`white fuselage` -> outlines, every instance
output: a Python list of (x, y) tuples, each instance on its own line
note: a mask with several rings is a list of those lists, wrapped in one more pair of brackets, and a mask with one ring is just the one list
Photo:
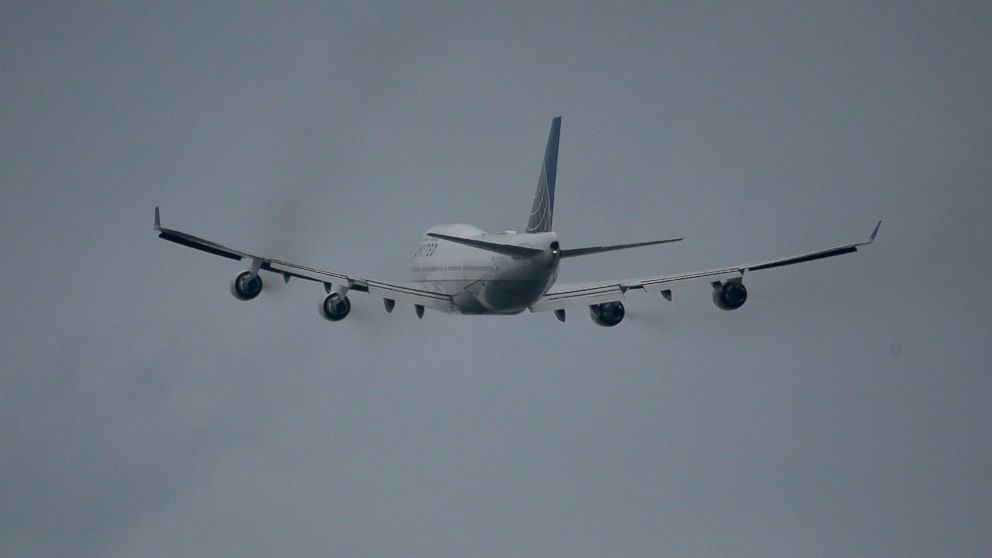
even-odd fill
[(431, 228), (428, 232), (482, 240), (494, 243), (540, 249), (541, 253), (525, 257), (508, 255), (425, 236), (417, 247), (410, 270), (413, 281), (425, 284), (425, 289), (451, 295), (454, 303), (453, 312), (464, 314), (516, 314), (526, 309), (549, 290), (557, 278), (559, 259), (557, 235), (553, 232), (539, 233), (504, 233), (490, 234), (469, 225), (439, 225)]

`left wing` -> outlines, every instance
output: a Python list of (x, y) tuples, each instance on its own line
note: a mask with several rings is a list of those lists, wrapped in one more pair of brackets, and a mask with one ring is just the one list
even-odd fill
[(160, 238), (212, 254), (234, 260), (247, 262), (253, 274), (263, 270), (282, 275), (287, 283), (291, 277), (322, 283), (328, 294), (336, 286), (349, 290), (364, 292), (387, 300), (387, 308), (391, 308), (389, 301), (400, 301), (447, 312), (452, 310), (453, 305), (451, 296), (425, 289), (426, 284), (410, 282), (381, 281), (304, 266), (241, 251), (183, 232), (161, 227), (159, 210), (156, 206), (154, 227)]
[(707, 282), (716, 287), (729, 283), (739, 283), (745, 271), (768, 269), (836, 256), (857, 251), (858, 247), (871, 244), (876, 238), (881, 222), (880, 220), (867, 240), (838, 246), (824, 250), (759, 263), (681, 274), (627, 280), (605, 281), (591, 283), (557, 284), (529, 309), (533, 312), (560, 310), (570, 307), (595, 305), (610, 302), (620, 301), (628, 290), (637, 289), (660, 294), (670, 301), (672, 289), (687, 285)]

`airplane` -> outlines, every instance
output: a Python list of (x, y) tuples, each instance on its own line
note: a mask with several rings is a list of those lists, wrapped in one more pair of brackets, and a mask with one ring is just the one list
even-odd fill
[(673, 289), (704, 282), (712, 285), (712, 301), (722, 310), (736, 310), (746, 302), (748, 294), (742, 280), (745, 272), (769, 269), (851, 253), (875, 240), (882, 221), (878, 222), (868, 239), (795, 256), (756, 263), (688, 273), (633, 279), (566, 284), (556, 283), (561, 260), (611, 251), (682, 241), (678, 238), (614, 245), (571, 248), (561, 246), (556, 233), (552, 230), (561, 117), (553, 118), (528, 224), (523, 232), (505, 231), (491, 234), (467, 224), (436, 225), (427, 231), (414, 252), (410, 281), (384, 281), (299, 265), (234, 249), (190, 234), (161, 227), (159, 206), (155, 208), (154, 228), (160, 238), (218, 256), (247, 263), (247, 268), (231, 280), (231, 293), (242, 302), (256, 298), (263, 289), (261, 270), (281, 275), (287, 284), (292, 277), (322, 284), (326, 295), (320, 305), (320, 315), (333, 323), (345, 319), (351, 311), (350, 292), (362, 292), (382, 299), (387, 313), (391, 313), (397, 302), (413, 305), (418, 318), (422, 319), (426, 308), (452, 314), (481, 315), (510, 315), (525, 312), (552, 312), (559, 321), (564, 322), (566, 308), (587, 307), (594, 323), (607, 327), (617, 326), (625, 316), (623, 301), (628, 290), (641, 290), (671, 301)]

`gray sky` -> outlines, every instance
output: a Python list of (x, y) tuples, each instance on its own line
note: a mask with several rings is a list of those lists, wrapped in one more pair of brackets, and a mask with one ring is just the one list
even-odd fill
[[(992, 169), (992, 10), (987, 3), (830, 2), (557, 4), (330, 3), (8, 2), (0, 5), (0, 363), (0, 556), (987, 556), (992, 550), (992, 439), (990, 358)], [(555, 221), (564, 247), (685, 236), (682, 244), (566, 261), (564, 281), (648, 275), (743, 263), (861, 239), (883, 218), (879, 242), (857, 255), (749, 275), (750, 302), (735, 313), (716, 310), (705, 286), (678, 292), (672, 304), (636, 292), (627, 298), (628, 319), (615, 329), (598, 328), (579, 310), (561, 325), (549, 314), (493, 318), (383, 312), (381, 301), (355, 294), (350, 318), (334, 325), (317, 317), (323, 290), (307, 283), (276, 284), (254, 303), (238, 303), (226, 289), (238, 266), (155, 238), (151, 208), (161, 204), (164, 224), (246, 249), (345, 272), (392, 276), (400, 272), (421, 231), (436, 223), (467, 222), (492, 231), (525, 226), (551, 117), (564, 116)]]

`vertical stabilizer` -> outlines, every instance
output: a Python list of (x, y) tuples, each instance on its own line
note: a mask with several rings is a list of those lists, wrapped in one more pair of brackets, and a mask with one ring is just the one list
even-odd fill
[(548, 232), (552, 230), (552, 225), (559, 141), (561, 122), (561, 117), (555, 117), (552, 122), (537, 190), (534, 199), (526, 232), (531, 233)]

